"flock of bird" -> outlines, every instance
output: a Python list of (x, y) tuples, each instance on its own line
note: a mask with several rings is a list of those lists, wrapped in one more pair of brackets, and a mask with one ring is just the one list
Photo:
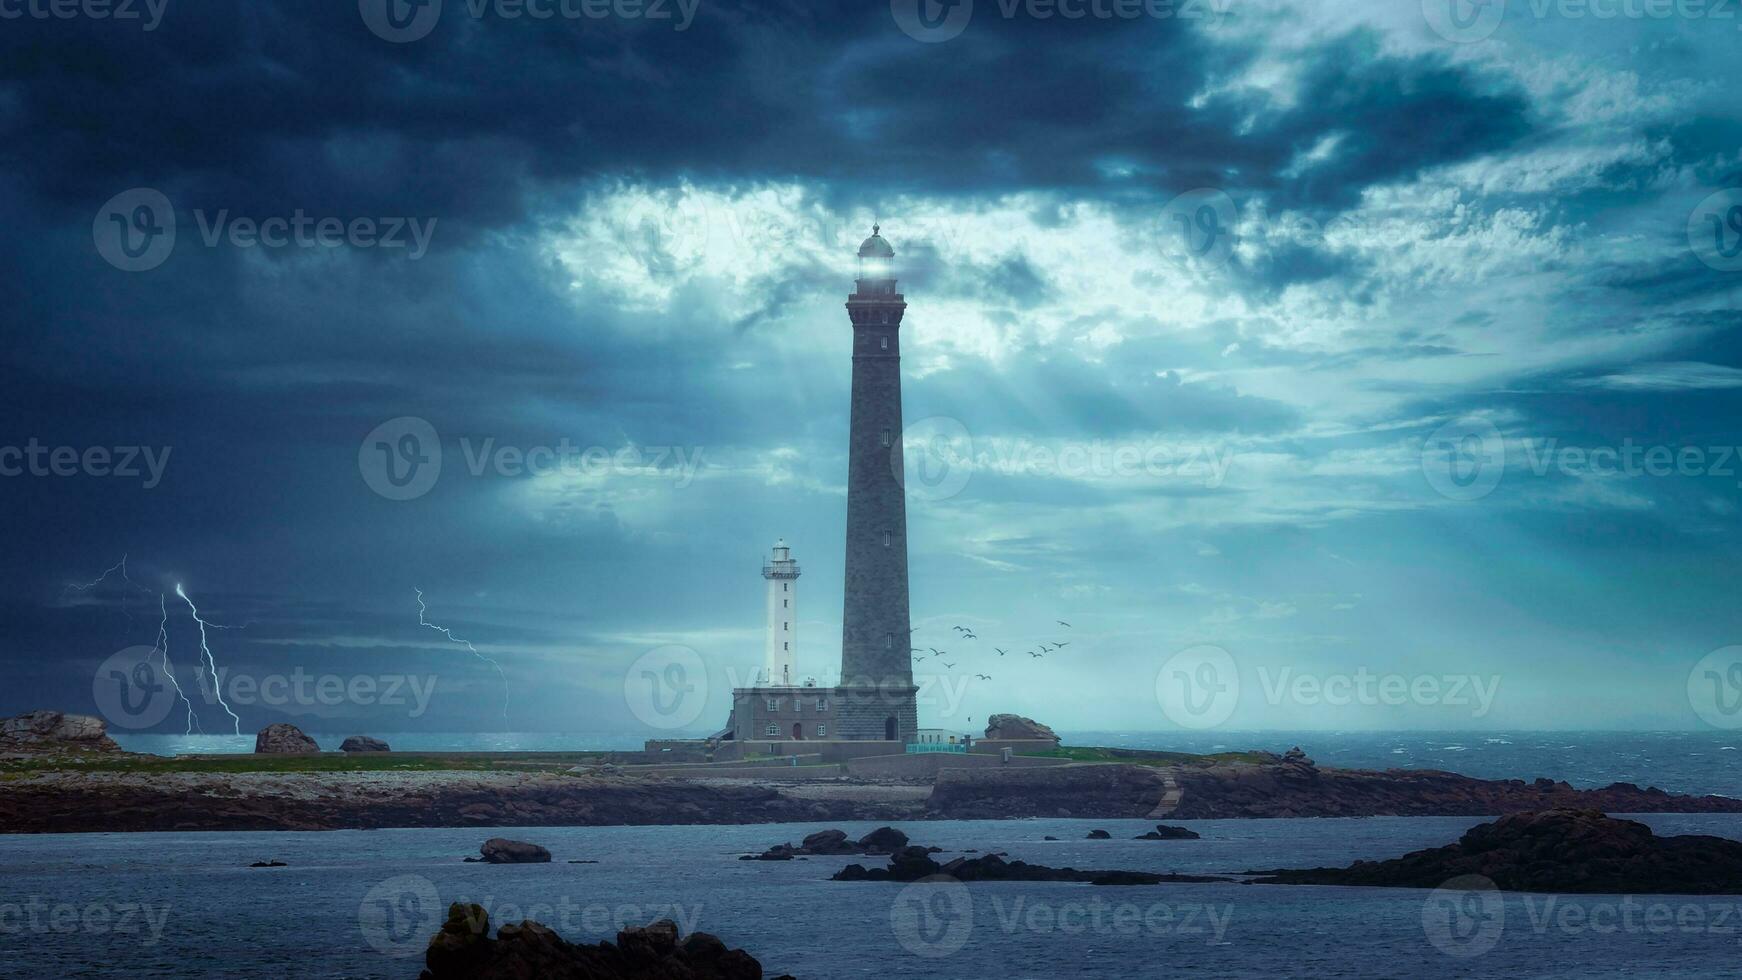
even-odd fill
[[(954, 669), (958, 664), (943, 659), (950, 652), (934, 647), (910, 647), (914, 662), (918, 663), (930, 658), (946, 669)], [(1037, 648), (1025, 651), (1032, 659), (1042, 659), (1049, 653), (1055, 653), (1069, 645), (1068, 640), (1050, 643), (1044, 641), (1039, 643)], [(960, 640), (976, 640), (979, 636), (969, 627), (957, 625), (952, 627)], [(1010, 651), (994, 646), (993, 648), (999, 657), (1007, 656)], [(980, 680), (991, 680), (993, 675), (982, 673), (975, 673), (975, 677)], [(1062, 620), (1055, 620), (1058, 625), (1067, 629), (1071, 628), (1071, 624)], [(917, 632), (918, 626), (908, 632)]]

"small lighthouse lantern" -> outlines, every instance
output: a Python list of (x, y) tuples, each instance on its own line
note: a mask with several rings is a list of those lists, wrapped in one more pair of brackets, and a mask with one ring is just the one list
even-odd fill
[[(858, 280), (861, 292), (875, 292), (885, 282), (890, 284), (886, 291), (892, 291), (894, 275), (893, 264), (894, 250), (880, 234), (880, 225), (874, 225), (872, 235), (863, 242), (858, 251)], [(875, 284), (874, 288), (866, 288), (867, 283)]]

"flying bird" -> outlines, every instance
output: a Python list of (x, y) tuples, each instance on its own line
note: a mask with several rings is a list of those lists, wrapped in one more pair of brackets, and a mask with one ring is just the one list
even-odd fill
[(943, 666), (948, 669), (953, 669), (956, 665), (952, 663), (943, 662)]
[(951, 627), (952, 629), (959, 632), (966, 632), (968, 628), (960, 625), (956, 625)]
[(991, 675), (979, 674), (978, 673), (975, 675), (977, 679), (988, 680), (992, 679)]
[(1043, 654), (1030, 651), (1030, 656), (1038, 659), (1043, 657)]
[(1068, 645), (1068, 641), (1056, 643), (1054, 649), (1056, 650)]
[(1071, 628), (1071, 624), (1061, 620), (1056, 621), (1058, 624), (1067, 628)]
[(1006, 655), (1007, 651), (1001, 648), (997, 648), (994, 648), (1000, 657)]

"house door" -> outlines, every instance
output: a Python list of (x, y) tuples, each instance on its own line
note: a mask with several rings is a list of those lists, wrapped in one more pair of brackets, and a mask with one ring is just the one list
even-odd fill
[(803, 738), (802, 733), (802, 723), (794, 723), (792, 727), (792, 735), (793, 739), (798, 740)]
[(885, 740), (892, 741), (897, 740), (897, 720), (892, 716), (885, 719)]

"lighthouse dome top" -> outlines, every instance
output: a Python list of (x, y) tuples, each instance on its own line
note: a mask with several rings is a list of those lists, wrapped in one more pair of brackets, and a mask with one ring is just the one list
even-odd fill
[(891, 245), (880, 234), (880, 225), (874, 225), (873, 234), (862, 243), (857, 253), (860, 258), (877, 258), (886, 259), (893, 258), (894, 251)]

